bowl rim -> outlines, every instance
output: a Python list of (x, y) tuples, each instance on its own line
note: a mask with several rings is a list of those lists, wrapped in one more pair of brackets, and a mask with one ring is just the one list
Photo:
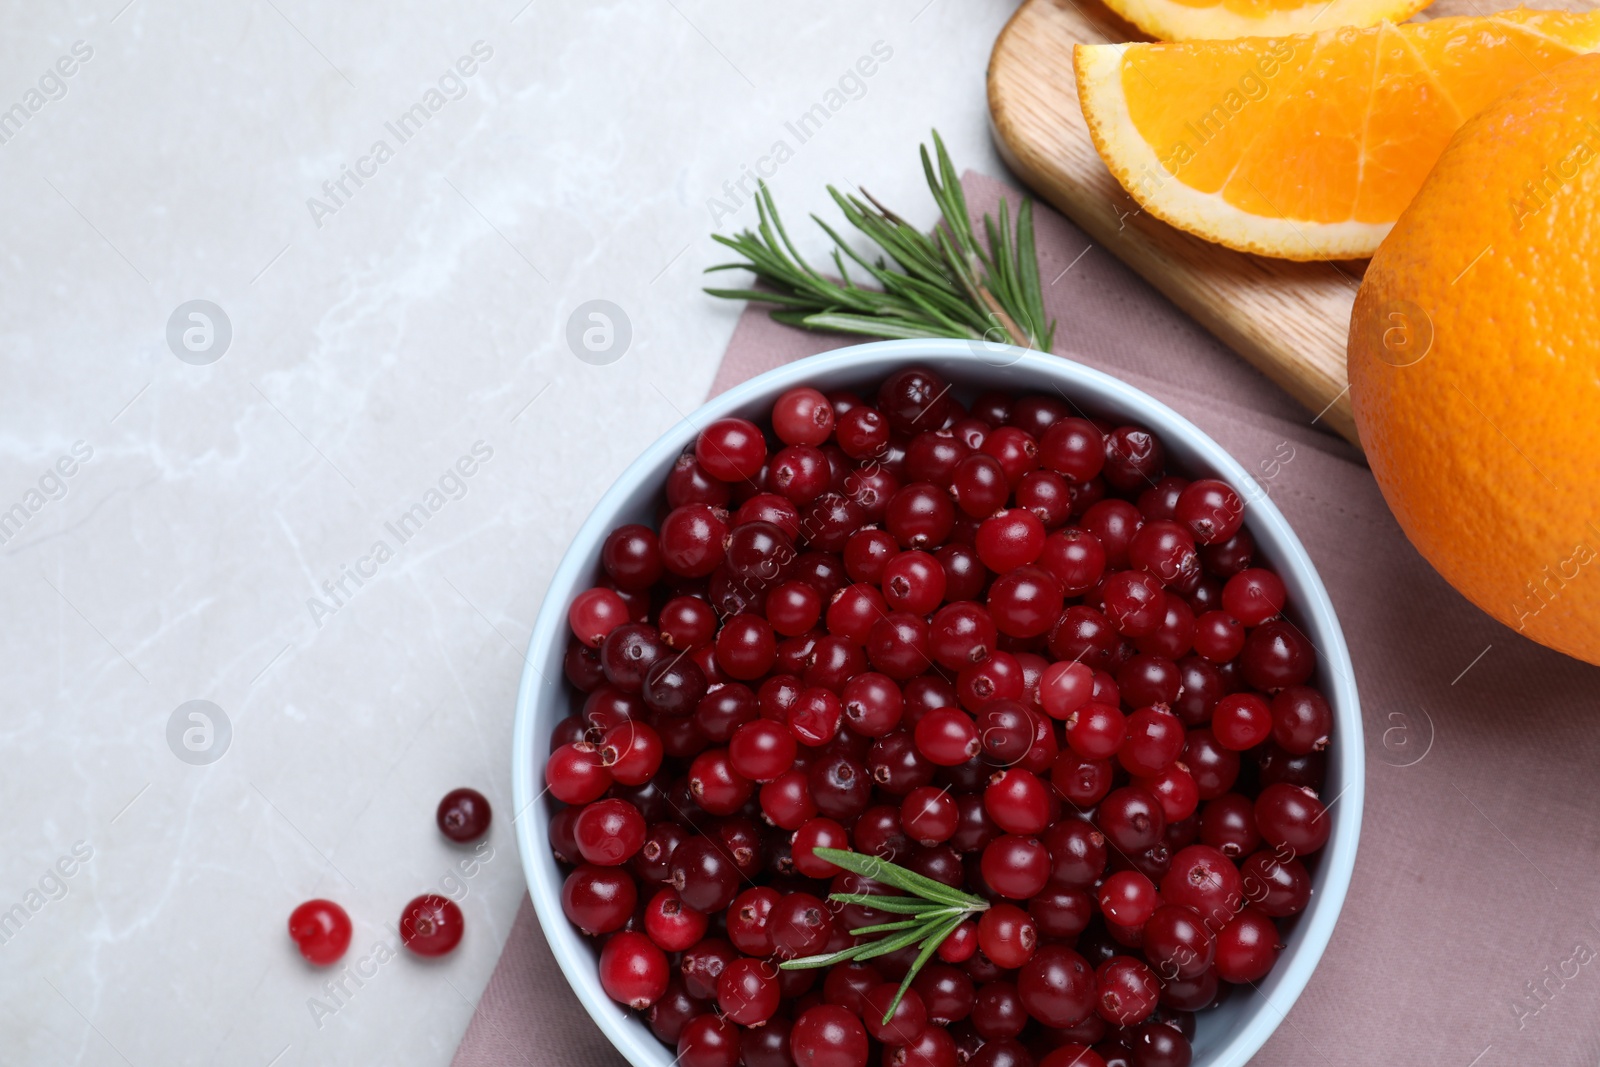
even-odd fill
[[(531, 634), (518, 687), (512, 746), (513, 822), (525, 878), (544, 935), (571, 988), (599, 1028), (634, 1067), (669, 1067), (674, 1057), (642, 1024), (604, 994), (593, 966), (591, 943), (565, 919), (560, 902), (562, 877), (548, 846), (547, 821), (528, 816), (542, 796), (543, 739), (535, 731), (538, 706), (548, 690), (559, 696), (564, 679), (546, 679), (535, 664), (549, 660), (540, 652), (556, 641), (565, 650), (567, 603), (594, 568), (595, 549), (610, 529), (613, 515), (634, 501), (649, 475), (684, 451), (699, 427), (815, 378), (842, 371), (877, 375), (924, 360), (970, 360), (978, 373), (1005, 370), (1084, 391), (1090, 408), (1105, 402), (1128, 411), (1165, 440), (1180, 439), (1204, 468), (1237, 487), (1257, 485), (1255, 478), (1209, 435), (1163, 402), (1109, 374), (1063, 356), (995, 344), (948, 339), (875, 341), (801, 358), (755, 376), (711, 398), (678, 421), (629, 464), (593, 506), (552, 574)], [(1322, 639), (1315, 645), (1320, 663), (1328, 667), (1322, 685), (1334, 710), (1340, 757), (1330, 763), (1330, 783), (1341, 787), (1328, 805), (1334, 824), (1317, 873), (1320, 897), (1299, 918), (1289, 959), (1280, 958), (1270, 977), (1270, 992), (1257, 987), (1271, 1011), (1258, 1011), (1196, 1067), (1241, 1067), (1267, 1040), (1299, 997), (1326, 948), (1343, 905), (1353, 872), (1364, 803), (1365, 767), (1362, 723), (1352, 664), (1333, 603), (1302, 544), (1268, 495), (1252, 493), (1248, 502), (1250, 530), (1269, 532), (1279, 571), (1292, 570), (1301, 620)]]

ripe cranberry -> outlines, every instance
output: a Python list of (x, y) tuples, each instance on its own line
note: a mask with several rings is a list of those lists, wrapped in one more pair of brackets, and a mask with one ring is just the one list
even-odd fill
[(740, 876), (734, 863), (715, 842), (704, 836), (696, 836), (684, 841), (673, 851), (670, 867), (669, 884), (678, 891), (685, 904), (702, 912), (710, 913), (727, 907), (738, 890)]
[(1165, 460), (1164, 451), (1158, 439), (1147, 430), (1134, 426), (1121, 426), (1104, 437), (1105, 464), (1102, 473), (1108, 483), (1121, 492), (1128, 493), (1154, 483), (1162, 474)]
[(1065, 725), (1066, 741), (1075, 753), (1090, 759), (1106, 759), (1118, 752), (1127, 736), (1128, 722), (1116, 707), (1091, 701), (1070, 714)]
[(1265, 741), (1272, 733), (1273, 719), (1271, 710), (1265, 701), (1255, 694), (1236, 693), (1221, 697), (1213, 711), (1212, 730), (1219, 745), (1234, 751), (1244, 751), (1255, 747)]
[(893, 428), (905, 434), (942, 428), (950, 408), (949, 386), (937, 375), (926, 368), (912, 367), (898, 372), (886, 380), (879, 388), (876, 399), (876, 406), (888, 420)]
[(645, 906), (643, 923), (645, 932), (658, 947), (669, 952), (680, 952), (699, 942), (704, 937), (708, 924), (707, 916), (684, 905), (676, 890), (666, 888), (657, 892)]
[(780, 635), (791, 637), (804, 633), (816, 626), (821, 617), (823, 604), (821, 594), (813, 587), (803, 582), (789, 581), (780, 584), (769, 592), (765, 602), (764, 611), (774, 630)]
[(1031, 916), (1020, 908), (1009, 903), (995, 903), (982, 913), (978, 923), (978, 942), (983, 953), (999, 967), (1009, 970), (1022, 966), (1032, 957), (1038, 944), (1037, 927)]
[(600, 797), (611, 786), (612, 776), (603, 765), (601, 751), (598, 747), (586, 742), (564, 744), (552, 753), (546, 763), (545, 772), (546, 783), (551, 795), (564, 803), (576, 805), (586, 804)]
[(1160, 842), (1165, 829), (1165, 817), (1158, 800), (1146, 790), (1137, 786), (1125, 786), (1111, 792), (1098, 806), (1096, 814), (1097, 826), (1108, 841), (1120, 851), (1130, 854), (1141, 853)]
[(882, 617), (871, 626), (865, 646), (868, 658), (875, 669), (898, 681), (905, 681), (928, 670), (931, 665), (928, 624), (921, 616), (907, 612), (897, 611)]
[(1158, 1003), (1160, 987), (1154, 975), (1145, 963), (1127, 956), (1119, 956), (1100, 964), (1095, 973), (1096, 995), (1096, 1010), (1103, 1019), (1114, 1026), (1131, 1026), (1143, 1021), (1153, 1013)]
[(883, 674), (871, 672), (855, 675), (844, 684), (839, 697), (846, 726), (858, 735), (875, 738), (886, 735), (900, 723), (904, 704), (902, 691), (893, 679)]
[(1079, 482), (1086, 481), (1099, 474), (1105, 462), (1105, 450), (1102, 433), (1091, 423), (1081, 418), (1066, 417), (1058, 420), (1041, 432), (1038, 448), (1038, 459), (1042, 466), (1059, 473), (1070, 481)]
[(795, 739), (802, 744), (811, 747), (819, 747), (831, 741), (837, 733), (842, 719), (842, 707), (838, 697), (826, 689), (819, 687), (810, 687), (800, 691), (788, 713), (788, 728)]
[(1303, 864), (1296, 858), (1282, 859), (1272, 852), (1263, 850), (1250, 855), (1241, 866), (1241, 882), (1246, 899), (1264, 914), (1276, 918), (1286, 917), (1299, 913), (1308, 905), (1312, 892), (1310, 876)]
[(1222, 591), (1222, 609), (1247, 627), (1255, 627), (1280, 614), (1286, 599), (1286, 589), (1280, 577), (1271, 571), (1261, 568), (1248, 568), (1237, 573), (1228, 579)]
[(907, 989), (891, 1014), (890, 1005), (899, 993), (898, 983), (881, 983), (867, 991), (863, 999), (862, 1020), (869, 1034), (892, 1049), (911, 1044), (920, 1036), (928, 1023), (927, 1010), (919, 994), (913, 989)]
[(1253, 800), (1235, 793), (1228, 793), (1207, 803), (1202, 813), (1200, 827), (1200, 842), (1216, 848), (1231, 859), (1249, 854), (1259, 846), (1261, 839), (1255, 823)]
[(912, 550), (900, 553), (888, 562), (884, 569), (882, 586), (884, 599), (890, 610), (908, 612), (920, 615), (932, 612), (943, 601), (946, 585), (946, 578), (943, 568), (935, 557), (926, 552)]
[(1156, 909), (1144, 926), (1142, 950), (1162, 982), (1196, 978), (1209, 971), (1215, 955), (1216, 941), (1214, 927), (1203, 921), (1200, 916), (1189, 908), (1166, 903)]
[(1052, 784), (1067, 800), (1081, 809), (1091, 808), (1107, 795), (1111, 788), (1115, 771), (1110, 761), (1091, 759), (1069, 750), (1059, 754), (1054, 761), (1050, 772)]
[(1153, 1021), (1144, 1023), (1131, 1035), (1132, 1067), (1189, 1067), (1192, 1054), (1189, 1038), (1166, 1023)]
[(871, 798), (872, 779), (865, 765), (842, 753), (830, 752), (822, 755), (808, 770), (808, 784), (815, 804), (822, 815), (847, 823), (852, 822), (865, 810)]
[(635, 806), (623, 800), (613, 798), (596, 801), (583, 808), (574, 825), (574, 835), (583, 860), (601, 866), (618, 866), (633, 856), (643, 845), (646, 833), (645, 821)]
[(918, 433), (907, 446), (905, 458), (905, 472), (910, 480), (948, 487), (955, 467), (973, 450), (949, 429)]
[(1155, 912), (1159, 903), (1159, 896), (1155, 885), (1144, 875), (1136, 871), (1120, 871), (1107, 877), (1097, 891), (1097, 901), (1108, 920), (1123, 926), (1142, 927)]
[(1005, 835), (996, 838), (984, 847), (980, 862), (980, 870), (984, 881), (995, 893), (1013, 900), (1026, 900), (1041, 891), (1049, 879), (1051, 863), (1049, 851), (1035, 838), (1016, 835)]
[(1244, 903), (1240, 876), (1232, 861), (1219, 850), (1208, 845), (1194, 844), (1181, 849), (1172, 857), (1170, 868), (1161, 882), (1161, 896), (1169, 903), (1189, 907), (1215, 928), (1232, 917)]
[(813, 854), (816, 848), (850, 849), (850, 843), (847, 831), (837, 822), (831, 819), (816, 817), (807, 821), (795, 831), (792, 842), (794, 864), (799, 873), (812, 878), (830, 878), (840, 872), (839, 867)]
[(1118, 499), (1106, 499), (1089, 506), (1079, 519), (1079, 526), (1097, 539), (1105, 553), (1107, 568), (1124, 569), (1128, 564), (1128, 546), (1134, 533), (1143, 523), (1143, 516), (1131, 502)]
[(1263, 788), (1255, 801), (1254, 812), (1256, 824), (1263, 840), (1269, 845), (1290, 850), (1293, 854), (1304, 855), (1320, 850), (1326, 843), (1331, 833), (1331, 819), (1327, 818), (1326, 809), (1312, 791), (1282, 783), (1276, 783)]
[(685, 1067), (738, 1067), (740, 1052), (739, 1026), (721, 1016), (710, 1012), (692, 1018), (683, 1028), (677, 1044), (677, 1063)]
[(1049, 633), (1048, 645), (1050, 653), (1057, 659), (1083, 663), (1093, 669), (1102, 668), (1110, 664), (1112, 654), (1119, 644), (1118, 635), (1105, 615), (1087, 605), (1078, 604), (1067, 607)]
[(705, 428), (696, 439), (695, 458), (705, 471), (719, 480), (733, 482), (755, 478), (766, 459), (766, 444), (759, 427), (747, 420), (731, 417), (718, 420)]
[(1036, 776), (1025, 769), (1013, 767), (997, 772), (990, 780), (984, 792), (985, 807), (991, 819), (1009, 834), (1034, 834), (1043, 830), (1050, 820), (1050, 803), (1048, 787)]
[(727, 964), (718, 979), (717, 992), (718, 1004), (726, 1017), (742, 1026), (752, 1027), (762, 1025), (778, 1010), (781, 997), (776, 966), (766, 961), (741, 957)]
[(581, 865), (568, 875), (563, 885), (562, 896), (563, 911), (569, 921), (591, 935), (605, 934), (621, 928), (632, 917), (637, 901), (637, 890), (633, 878), (620, 869)]
[(1291, 755), (1304, 755), (1327, 748), (1333, 726), (1332, 710), (1323, 696), (1314, 689), (1301, 685), (1291, 685), (1280, 692), (1273, 698), (1271, 706), (1271, 736), (1278, 746)]
[(1216, 972), (1222, 980), (1239, 983), (1260, 981), (1271, 968), (1281, 947), (1277, 930), (1270, 918), (1255, 907), (1247, 906), (1217, 933)]
[(661, 640), (670, 649), (681, 652), (691, 651), (710, 642), (714, 636), (716, 621), (715, 613), (707, 602), (695, 597), (679, 596), (667, 601), (659, 611), (658, 622)]
[(970, 1013), (975, 1001), (975, 990), (971, 979), (957, 968), (944, 964), (930, 963), (914, 978), (913, 987), (923, 1000), (931, 1023), (935, 1024), (932, 1029), (965, 1019)]
[(1243, 521), (1243, 502), (1236, 492), (1225, 483), (1214, 479), (1199, 479), (1188, 486), (1179, 497), (1174, 510), (1174, 518), (1188, 527), (1199, 544), (1210, 545), (1226, 541), (1238, 531)]
[(1094, 914), (1095, 902), (1085, 890), (1050, 884), (1029, 901), (1028, 909), (1042, 937), (1053, 939), (1074, 939), (1087, 928)]
[(1020, 661), (1010, 652), (996, 651), (983, 661), (964, 668), (958, 674), (956, 684), (957, 699), (961, 706), (975, 713), (995, 699), (1021, 699), (1025, 691), (1025, 678)]
[(945, 542), (954, 526), (955, 510), (948, 496), (936, 486), (929, 483), (912, 483), (901, 488), (891, 497), (884, 519), (884, 526), (903, 548), (923, 549), (935, 548)]
[(436, 821), (440, 831), (452, 840), (461, 843), (473, 841), (488, 831), (492, 816), (489, 802), (481, 793), (469, 788), (460, 788), (447, 793), (441, 800), (436, 811)]
[(701, 999), (715, 998), (717, 982), (726, 966), (738, 957), (732, 945), (722, 938), (712, 937), (703, 940), (683, 953), (679, 961), (679, 969), (689, 994)]
[(630, 621), (630, 613), (627, 605), (615, 590), (597, 587), (586, 590), (574, 598), (568, 613), (569, 625), (575, 637), (588, 647), (597, 648), (612, 630)]
[[(452, 900), (436, 894), (424, 894), (411, 900), (403, 910), (399, 925), (402, 943), (411, 951), (422, 956), (432, 957), (447, 954), (459, 944), (464, 933), (464, 918), (460, 909)], [(665, 986), (665, 962), (663, 958), (662, 985)], [(628, 910), (632, 911), (631, 901)]]
[(602, 988), (614, 1000), (637, 1010), (648, 1008), (666, 992), (670, 976), (670, 969), (666, 956), (658, 946), (643, 934), (624, 931), (616, 934), (607, 940), (601, 951), (598, 970)]
[(1186, 738), (1182, 723), (1162, 705), (1141, 708), (1126, 718), (1126, 737), (1117, 754), (1120, 762), (1129, 773), (1138, 776), (1155, 775), (1169, 766), (1182, 754)]
[(798, 1067), (865, 1067), (869, 1051), (867, 1035), (859, 1019), (843, 1007), (827, 1004), (821, 1004), (806, 1009), (796, 1018), (790, 1037), (791, 1051)]
[(954, 766), (965, 762), (978, 754), (981, 749), (980, 739), (973, 718), (954, 708), (940, 708), (926, 714), (917, 724), (914, 732), (917, 751), (929, 762), (939, 766)]
[(1274, 693), (1287, 687), (1301, 685), (1309, 679), (1315, 667), (1316, 653), (1308, 640), (1287, 620), (1279, 618), (1264, 623), (1250, 632), (1238, 660), (1243, 679), (1253, 688)]
[(1002, 509), (1010, 492), (1010, 483), (1005, 470), (998, 460), (989, 455), (980, 453), (966, 456), (952, 470), (949, 491), (951, 498), (964, 514), (975, 519), (984, 519)]
[(1210, 730), (1201, 728), (1188, 731), (1181, 759), (1194, 779), (1200, 800), (1208, 800), (1220, 796), (1231, 789), (1238, 777), (1240, 766), (1239, 754), (1224, 748)]
[(959, 823), (958, 804), (946, 789), (937, 789), (931, 786), (922, 786), (914, 789), (905, 797), (900, 808), (900, 822), (906, 834), (924, 846), (942, 843), (954, 835)]
[(1058, 943), (1041, 946), (1016, 976), (1018, 993), (1028, 1013), (1046, 1027), (1063, 1028), (1078, 1024), (1095, 1009), (1095, 976), (1087, 961), (1073, 949)]
[(810, 387), (798, 387), (783, 393), (773, 405), (771, 416), (774, 433), (787, 445), (821, 445), (831, 436), (834, 424), (834, 409), (822, 393)]
[(688, 772), (688, 786), (691, 797), (699, 806), (712, 815), (728, 815), (738, 810), (754, 792), (754, 783), (733, 770), (726, 748), (714, 748), (703, 752), (694, 758)]
[(709, 576), (722, 561), (728, 530), (725, 511), (702, 503), (689, 503), (676, 508), (662, 520), (659, 536), (660, 551), (665, 568), (673, 574), (691, 578)]
[(338, 961), (348, 948), (352, 935), (352, 924), (346, 911), (337, 903), (324, 899), (312, 899), (301, 904), (292, 911), (288, 921), (288, 932), (306, 961), (318, 966), (328, 966)]
[(957, 1045), (948, 1031), (937, 1026), (927, 1026), (914, 1042), (908, 1045), (886, 1049), (883, 1059), (883, 1067), (957, 1067), (960, 1062)]
[(766, 718), (742, 724), (734, 733), (729, 743), (728, 758), (733, 772), (749, 780), (762, 783), (771, 782), (785, 772), (794, 764), (797, 748), (794, 736), (782, 725)]
[(692, 1019), (707, 1012), (708, 1007), (702, 1000), (689, 996), (681, 979), (673, 975), (669, 980), (666, 990), (646, 1012), (646, 1019), (658, 1040), (675, 1046), (685, 1025)]
[(1000, 576), (991, 584), (986, 604), (996, 626), (1001, 633), (1018, 638), (1038, 637), (1048, 632), (1061, 616), (1063, 595), (1060, 586), (1050, 572), (1041, 567), (1028, 565), (1018, 567)]

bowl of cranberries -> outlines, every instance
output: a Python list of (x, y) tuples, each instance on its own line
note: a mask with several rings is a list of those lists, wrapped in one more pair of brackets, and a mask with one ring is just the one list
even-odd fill
[(519, 846), (542, 929), (581, 1003), (634, 1067), (1235, 1067), (1254, 1055), (1301, 992), (1329, 940), (1353, 870), (1363, 798), (1362, 729), (1347, 649), (1330, 601), (1298, 538), (1242, 466), (1176, 412), (1121, 381), (1057, 356), (950, 341), (892, 341), (845, 349), (791, 363), (715, 397), (645, 452), (601, 499), (553, 576), (533, 633), (519, 692), (513, 770)]

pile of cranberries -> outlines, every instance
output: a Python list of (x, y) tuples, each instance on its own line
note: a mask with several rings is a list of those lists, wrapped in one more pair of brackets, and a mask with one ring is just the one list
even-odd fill
[[(1087, 418), (1058, 397), (981, 394), (964, 407), (933, 372), (913, 366), (887, 379), (874, 395), (795, 388), (777, 399), (766, 428), (736, 417), (709, 424), (667, 477), (660, 523), (616, 528), (602, 546), (603, 579), (572, 602), (565, 672), (582, 706), (555, 728), (545, 772), (549, 792), (563, 804), (548, 828), (556, 857), (570, 867), (561, 898), (568, 919), (600, 942), (599, 979), (612, 999), (637, 1010), (688, 1067), (939, 1067), (1185, 1067), (1197, 1012), (1268, 973), (1282, 947), (1277, 922), (1306, 908), (1312, 889), (1305, 859), (1328, 841), (1330, 821), (1320, 800), (1333, 713), (1310, 681), (1315, 649), (1284, 615), (1285, 584), (1255, 558), (1239, 495), (1228, 484), (1169, 472), (1161, 442), (1146, 428)], [(942, 941), (886, 1023), (883, 1017), (918, 948), (820, 970), (778, 965), (857, 944), (850, 931), (905, 916), (828, 899), (831, 893), (900, 895), (818, 857), (819, 846), (876, 855), (991, 902)]]
[[(331, 966), (345, 955), (354, 932), (348, 912), (335, 901), (319, 898), (303, 902), (289, 915), (288, 932), (306, 961), (317, 966)], [(432, 957), (448, 954), (460, 943), (464, 934), (464, 917), (457, 903), (443, 895), (429, 892), (416, 897), (406, 904), (398, 925), (402, 945), (419, 956)], [(471, 788), (458, 788), (444, 795), (436, 810), (436, 822), (441, 833), (458, 844), (471, 842), (487, 833), (493, 815), (487, 798)]]

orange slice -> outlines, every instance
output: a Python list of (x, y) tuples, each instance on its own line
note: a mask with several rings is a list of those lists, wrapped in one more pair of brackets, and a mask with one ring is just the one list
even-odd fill
[(1117, 179), (1144, 210), (1181, 229), (1242, 251), (1295, 260), (1320, 260), (1371, 256), (1460, 126), (1502, 93), (1577, 54), (1600, 49), (1600, 11), (1583, 14), (1519, 9), (1487, 17), (1447, 18), (1416, 24), (1337, 29), (1313, 35), (1198, 42), (1077, 46), (1074, 56), (1080, 100), (1095, 146)]
[(1429, 0), (1295, 0), (1105, 0), (1109, 8), (1151, 36), (1162, 40), (1227, 39), (1248, 36), (1279, 36), (1314, 32), (1344, 26), (1368, 27), (1384, 21), (1401, 22), (1428, 6)]

